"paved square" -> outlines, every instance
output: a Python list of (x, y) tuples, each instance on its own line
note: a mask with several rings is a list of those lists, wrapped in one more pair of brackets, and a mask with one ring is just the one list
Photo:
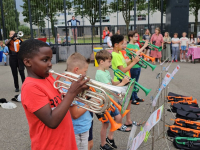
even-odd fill
[[(24, 111), (22, 106), (20, 102), (14, 102), (18, 107), (14, 109), (10, 110), (0, 108), (0, 115), (1, 113), (0, 122), (0, 150), (30, 150), (30, 142), (28, 125)], [(179, 64), (181, 68), (169, 85), (169, 91), (184, 95), (196, 97), (199, 103), (200, 101), (200, 63), (192, 64), (192, 63), (173, 63), (168, 71), (171, 73), (177, 64)], [(151, 108), (149, 110), (150, 98), (155, 92), (158, 86), (158, 79), (156, 79), (156, 75), (160, 72), (161, 68), (158, 64), (156, 69), (152, 72), (150, 68), (146, 69), (142, 69), (141, 75), (139, 81), (139, 83), (147, 88), (151, 88), (152, 90), (148, 96), (145, 96), (144, 92), (140, 90), (139, 97), (144, 98), (146, 102), (140, 103), (140, 106), (131, 105), (131, 118), (136, 121), (146, 121), (150, 115)], [(10, 68), (9, 66), (0, 66), (0, 98), (6, 98), (9, 102), (17, 93), (14, 92), (14, 83)], [(116, 131), (114, 136), (115, 142), (118, 147), (118, 150), (125, 150), (127, 145), (129, 134), (124, 132)], [(94, 137), (94, 145), (93, 150), (99, 149), (100, 141), (100, 134), (101, 122), (99, 122), (95, 115), (94, 120), (94, 127), (93, 131)], [(173, 144), (169, 141), (162, 138), (159, 141), (155, 142), (155, 150), (163, 149), (162, 150), (168, 149), (167, 148), (166, 140), (169, 143), (170, 149), (174, 149)], [(66, 63), (59, 63), (54, 65), (53, 64), (53, 69), (58, 72), (63, 72), (66, 68)], [(90, 64), (88, 72), (88, 77), (89, 75), (93, 80), (95, 76), (96, 69), (93, 64)], [(142, 150), (151, 150), (151, 138), (147, 142), (142, 144), (139, 149)], [(155, 133), (156, 138), (162, 131), (163, 124), (160, 121), (159, 125), (156, 125)], [(174, 116), (167, 111), (166, 122), (170, 124), (174, 123), (170, 120)], [(164, 103), (162, 101), (160, 104)], [(137, 134), (139, 130), (138, 127)]]

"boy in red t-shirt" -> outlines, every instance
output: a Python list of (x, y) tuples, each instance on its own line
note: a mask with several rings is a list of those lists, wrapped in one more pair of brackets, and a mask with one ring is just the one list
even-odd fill
[(29, 126), (29, 130), (31, 141), (31, 149), (34, 150), (70, 150), (77, 150), (75, 138), (70, 112), (68, 111), (71, 104), (77, 94), (88, 88), (89, 87), (85, 85), (88, 80), (84, 80), (84, 75), (76, 83), (74, 81), (62, 101), (61, 94), (52, 86), (55, 80), (52, 75), (49, 75), (49, 71), (52, 67), (51, 61), (52, 57), (52, 51), (50, 47), (45, 43), (41, 41), (32, 39), (26, 41), (21, 45), (20, 50), (18, 56), (23, 62), (26, 67), (28, 76), (22, 86), (21, 99), (25, 111)]

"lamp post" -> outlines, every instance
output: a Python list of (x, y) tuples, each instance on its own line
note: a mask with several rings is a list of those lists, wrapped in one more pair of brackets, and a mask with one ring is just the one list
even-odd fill
[(136, 30), (136, 0), (134, 0), (134, 30)]

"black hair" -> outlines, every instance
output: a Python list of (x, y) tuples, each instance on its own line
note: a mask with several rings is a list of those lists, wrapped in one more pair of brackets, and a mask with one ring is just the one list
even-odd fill
[(35, 39), (31, 39), (27, 40), (23, 42), (22, 43), (19, 50), (18, 54), (19, 60), (20, 58), (23, 62), (24, 58), (32, 58), (38, 51), (39, 53), (39, 48), (44, 47), (51, 47), (48, 44), (42, 41)]
[(190, 41), (191, 39), (191, 35), (193, 35), (193, 40), (195, 40), (194, 35), (192, 32), (190, 35)]
[(112, 47), (113, 45), (113, 48), (115, 43), (119, 43), (123, 41), (124, 40), (124, 36), (122, 35), (113, 34), (115, 35), (111, 36)]

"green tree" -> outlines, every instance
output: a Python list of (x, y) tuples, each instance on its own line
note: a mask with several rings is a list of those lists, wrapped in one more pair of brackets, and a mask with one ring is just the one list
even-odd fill
[[(33, 24), (38, 26), (43, 27), (45, 23), (44, 24), (45, 19), (50, 21), (51, 23), (51, 28), (53, 36), (55, 37), (54, 30), (54, 24), (56, 20), (56, 17), (59, 16), (59, 13), (63, 13), (64, 7), (63, 9), (64, 1), (62, 0), (31, 0), (31, 4), (32, 20)], [(29, 21), (28, 5), (27, 0), (23, 0), (24, 2), (23, 6), (20, 6), (23, 8), (23, 12), (22, 12), (25, 17), (24, 21), (26, 22), (30, 22)], [(69, 10), (71, 8), (71, 4), (70, 0), (66, 0), (66, 5)]]
[(115, 1), (110, 3), (110, 7), (112, 11), (113, 12), (117, 12), (117, 7), (119, 12), (120, 10), (122, 13), (122, 15), (126, 24), (126, 28), (127, 34), (128, 35), (129, 26), (130, 22), (130, 11), (132, 11), (134, 7), (134, 1), (132, 0), (115, 0)]
[[(3, 4), (4, 18), (5, 25), (7, 38), (9, 37), (9, 31), (12, 30), (17, 31), (17, 24), (18, 26), (20, 25), (19, 18), (19, 12), (17, 12), (17, 10), (15, 8), (15, 1), (13, 0), (3, 0)], [(3, 29), (2, 25), (3, 26), (2, 22), (1, 19), (2, 21), (1, 14), (1, 10), (0, 13), (0, 20), (1, 26)]]
[[(83, 16), (82, 15), (88, 19), (91, 25), (95, 25), (96, 22), (99, 21), (99, 13), (100, 15), (99, 8), (99, 0), (74, 0), (73, 2), (74, 6), (73, 8), (76, 16), (79, 15)], [(107, 0), (101, 0), (101, 16), (105, 16), (108, 15), (109, 12), (108, 7), (109, 9), (107, 2)], [(83, 10), (82, 8), (83, 6)]]
[(195, 23), (194, 27), (194, 31), (197, 35), (197, 31), (198, 19), (198, 12), (200, 9), (200, 1), (198, 0), (190, 0), (190, 4), (189, 2), (190, 7), (190, 11), (195, 17)]

